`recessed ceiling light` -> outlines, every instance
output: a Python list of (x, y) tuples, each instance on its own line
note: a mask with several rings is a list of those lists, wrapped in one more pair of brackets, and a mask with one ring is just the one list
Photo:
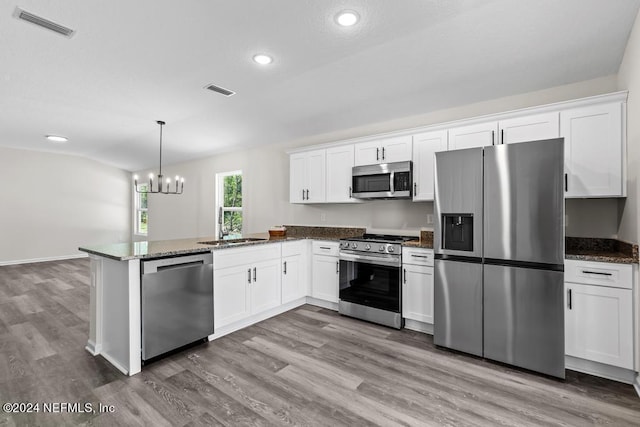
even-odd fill
[(62, 136), (52, 135), (46, 135), (46, 137), (49, 141), (54, 142), (63, 143), (68, 141), (68, 138)]
[(346, 10), (341, 12), (336, 15), (336, 21), (339, 25), (347, 27), (353, 25), (357, 23), (359, 19), (359, 15), (354, 11)]
[(271, 56), (264, 54), (257, 54), (253, 56), (253, 60), (257, 63), (263, 65), (267, 65), (271, 63), (272, 63), (273, 59)]

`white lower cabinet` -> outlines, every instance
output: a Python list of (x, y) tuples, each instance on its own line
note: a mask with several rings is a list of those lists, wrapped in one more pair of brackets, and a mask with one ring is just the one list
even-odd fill
[(339, 246), (339, 242), (319, 241), (314, 241), (312, 244), (312, 288), (311, 295), (315, 298), (333, 303), (337, 303), (339, 298), (339, 260), (338, 256)]
[(568, 259), (565, 263), (565, 280), (574, 280), (582, 276), (584, 282), (596, 283), (603, 282), (607, 285), (565, 282), (565, 353), (570, 356), (627, 369), (633, 369), (633, 315), (632, 282), (627, 280), (631, 278), (631, 265), (572, 261)]
[(214, 325), (216, 329), (230, 324), (252, 315), (277, 307), (281, 304), (281, 243), (251, 246), (246, 248), (228, 249), (214, 251)]
[(295, 242), (283, 243), (282, 248), (282, 292), (281, 303), (283, 304), (308, 296), (308, 261), (308, 241), (297, 241)]
[(433, 254), (433, 250), (414, 248), (403, 248), (402, 313), (403, 318), (417, 321), (429, 324), (433, 324), (433, 291), (434, 285)]

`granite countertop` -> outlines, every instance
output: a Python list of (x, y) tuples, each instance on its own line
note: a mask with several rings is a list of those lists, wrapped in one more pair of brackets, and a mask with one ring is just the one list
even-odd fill
[(576, 260), (600, 262), (619, 263), (631, 264), (639, 262), (639, 245), (613, 239), (601, 238), (587, 238), (565, 237), (565, 259)]
[[(270, 237), (268, 233), (260, 233), (247, 235), (234, 241), (221, 241), (214, 237), (206, 237), (171, 240), (134, 242), (79, 247), (80, 251), (120, 261), (136, 259), (146, 259), (208, 252), (212, 250), (217, 250), (305, 239), (337, 240), (345, 238), (362, 236), (365, 232), (365, 228), (341, 227), (323, 227), (295, 226), (288, 225), (285, 237)], [(633, 264), (639, 262), (639, 252), (638, 245), (612, 239), (565, 237), (565, 259), (600, 262)], [(419, 239), (406, 242), (402, 246), (433, 249), (433, 231), (422, 230)]]
[(313, 227), (287, 226), (286, 237), (270, 237), (268, 233), (258, 233), (246, 235), (242, 238), (230, 241), (220, 240), (216, 237), (203, 237), (183, 239), (133, 242), (119, 243), (112, 244), (80, 247), (80, 251), (120, 261), (124, 261), (136, 259), (147, 259), (209, 252), (213, 250), (220, 250), (279, 242), (294, 241), (304, 239), (336, 240), (347, 237), (361, 236), (365, 233), (365, 228), (327, 227)]

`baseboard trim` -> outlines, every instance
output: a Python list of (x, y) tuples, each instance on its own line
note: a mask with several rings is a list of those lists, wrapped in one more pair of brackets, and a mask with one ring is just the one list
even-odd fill
[(90, 340), (89, 339), (85, 348), (91, 355), (96, 356), (100, 354), (101, 352), (101, 346), (96, 345), (93, 341)]
[(105, 359), (125, 375), (129, 376), (130, 374), (129, 370), (124, 367), (121, 363), (114, 358), (109, 355), (109, 354), (103, 352), (99, 355)]
[(624, 383), (634, 385), (637, 391), (639, 386), (637, 373), (631, 370), (587, 360), (570, 356), (565, 356), (565, 365), (566, 369), (572, 370)]
[(433, 335), (433, 324), (428, 324), (423, 322), (417, 321), (410, 319), (405, 319), (405, 323), (404, 327), (407, 329), (431, 335)]
[(338, 303), (336, 303), (319, 299), (307, 296), (306, 299), (306, 303), (312, 305), (328, 309), (335, 311), (338, 311)]
[(640, 374), (637, 374), (633, 385), (639, 397), (640, 397)]
[(16, 265), (23, 264), (38, 263), (42, 262), (57, 261), (72, 259), (84, 258), (88, 257), (89, 254), (83, 253), (81, 254), (65, 255), (61, 256), (49, 257), (38, 258), (18, 260), (0, 261), (0, 266)]

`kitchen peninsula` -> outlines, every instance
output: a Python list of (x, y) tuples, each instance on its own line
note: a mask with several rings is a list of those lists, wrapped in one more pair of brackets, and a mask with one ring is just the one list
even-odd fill
[[(287, 237), (270, 237), (268, 233), (251, 234), (237, 240), (218, 240), (214, 237), (206, 237), (159, 241), (121, 243), (106, 245), (81, 247), (78, 249), (89, 254), (91, 266), (90, 299), (90, 327), (89, 338), (86, 348), (92, 355), (101, 355), (124, 374), (133, 375), (141, 371), (141, 261), (145, 260), (216, 252), (221, 249), (233, 255), (236, 251), (241, 258), (248, 259), (266, 252), (280, 263), (283, 245), (306, 239), (336, 240), (345, 237), (359, 236), (365, 233), (365, 228), (327, 227), (308, 227), (288, 226)], [(252, 318), (252, 320), (267, 318), (305, 303), (306, 299), (302, 297), (285, 304), (279, 304)], [(280, 298), (280, 282), (278, 277), (277, 284), (279, 302)], [(308, 271), (306, 261), (303, 265), (304, 270)], [(217, 332), (209, 338), (217, 338)], [(305, 278), (305, 294), (307, 290)]]

